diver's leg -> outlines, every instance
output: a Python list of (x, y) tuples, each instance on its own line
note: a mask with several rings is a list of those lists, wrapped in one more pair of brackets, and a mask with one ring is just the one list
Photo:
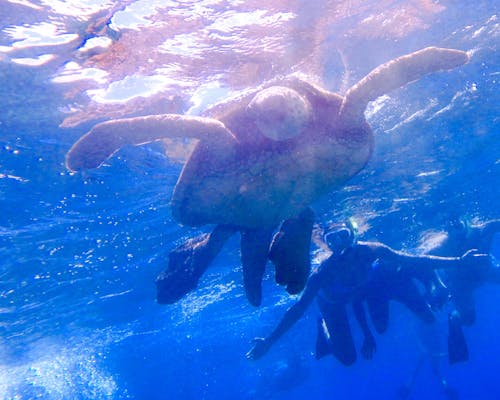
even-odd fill
[(416, 381), (418, 374), (422, 367), (424, 363), (426, 358), (426, 354), (424, 353), (420, 355), (416, 365), (412, 372), (412, 373), (408, 381), (401, 386), (398, 391), (398, 397), (402, 399), (406, 399), (410, 396)]
[(392, 291), (394, 295), (394, 299), (402, 303), (411, 311), (419, 317), (423, 322), (430, 323), (435, 322), (435, 317), (430, 306), (423, 295), (421, 293), (413, 280), (408, 276), (402, 276), (392, 284)]
[(450, 386), (448, 382), (444, 377), (441, 371), (439, 363), (439, 357), (431, 354), (431, 366), (435, 375), (438, 379), (441, 387), (445, 395), (446, 399), (451, 400), (458, 400), (459, 398), (458, 392), (454, 388)]
[(467, 326), (472, 326), (475, 322), (476, 318), (475, 301), (474, 297), (473, 290), (465, 285), (461, 285), (460, 287), (453, 291), (452, 296), (452, 300), (460, 316), (461, 324)]
[(346, 366), (352, 365), (356, 360), (356, 352), (345, 304), (341, 303), (330, 303), (318, 297), (318, 302), (323, 318), (328, 335), (332, 353), (340, 362)]
[(281, 285), (287, 285), (287, 291), (291, 294), (296, 294), (302, 291), (305, 285), (310, 272), (310, 245), (314, 219), (314, 214), (311, 208), (308, 207), (297, 216), (286, 220), (282, 223), (278, 232), (274, 235), (269, 252), (269, 258), (275, 266), (275, 278), (277, 283)]
[(332, 349), (330, 343), (330, 338), (329, 334), (328, 329), (325, 322), (323, 318), (318, 318), (317, 323), (317, 333), (315, 353), (315, 358), (318, 360), (322, 358), (327, 355), (332, 353)]
[(368, 310), (371, 319), (377, 333), (381, 334), (385, 332), (388, 328), (389, 316), (389, 301), (385, 299), (380, 299), (380, 301), (376, 301), (376, 299), (368, 301), (367, 299)]
[(437, 310), (444, 306), (450, 297), (449, 289), (447, 287), (444, 283), (439, 274), (437, 270), (429, 270), (422, 268), (425, 272), (422, 278), (417, 277), (423, 284), (425, 288), (427, 301), (434, 310)]
[(244, 287), (247, 298), (252, 305), (257, 306), (261, 305), (262, 291), (262, 279), (264, 274), (267, 261), (272, 234), (272, 229), (248, 229), (241, 231), (241, 257), (243, 273)]
[(190, 291), (196, 288), (198, 281), (204, 273), (210, 264), (220, 251), (225, 243), (237, 230), (235, 227), (224, 225), (217, 225), (210, 234), (202, 234), (194, 238), (190, 238), (171, 251), (169, 255), (169, 263), (167, 269), (160, 273), (156, 279), (157, 293), (157, 301), (161, 304), (171, 304), (177, 301)]
[(388, 328), (389, 316), (389, 300), (382, 291), (378, 291), (379, 288), (377, 287), (368, 294), (366, 300), (368, 311), (374, 327), (376, 331), (380, 334), (385, 332)]
[(484, 276), (480, 270), (464, 268), (458, 268), (451, 270), (447, 270), (447, 284), (450, 289), (451, 299), (457, 311), (459, 312), (462, 324), (466, 326), (470, 326), (474, 324), (476, 317), (474, 291), (482, 282)]
[(467, 361), (469, 359), (469, 355), (467, 343), (464, 335), (462, 322), (461, 317), (458, 311), (455, 310), (449, 313), (448, 320), (448, 360), (450, 364)]

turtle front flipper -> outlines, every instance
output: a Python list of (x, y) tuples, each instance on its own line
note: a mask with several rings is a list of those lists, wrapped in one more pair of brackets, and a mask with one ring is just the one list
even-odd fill
[(429, 47), (394, 59), (376, 68), (352, 87), (347, 92), (341, 107), (340, 115), (349, 121), (356, 120), (363, 120), (363, 114), (369, 101), (373, 101), (378, 97), (418, 79), (427, 74), (439, 71), (452, 69), (462, 65), (469, 61), (469, 57), (467, 53), (463, 51), (453, 49)]
[(228, 151), (236, 140), (232, 133), (220, 121), (210, 118), (169, 114), (164, 114), (107, 121), (96, 125), (73, 145), (66, 155), (66, 165), (69, 170), (74, 171), (99, 167), (104, 161), (126, 144), (138, 145), (167, 138), (190, 138), (204, 140), (212, 144), (226, 146)]
[(203, 234), (194, 238), (190, 238), (170, 252), (168, 268), (159, 274), (156, 280), (157, 294), (157, 302), (161, 304), (172, 304), (179, 300), (185, 295), (196, 288), (199, 280), (211, 263), (221, 250), (224, 244), (238, 229), (227, 225), (217, 225), (210, 234)]
[(286, 285), (287, 292), (291, 294), (298, 294), (303, 290), (307, 281), (310, 271), (310, 247), (314, 218), (314, 212), (308, 207), (297, 216), (283, 221), (278, 232), (274, 235), (269, 254), (269, 258), (275, 266), (275, 279), (278, 284), (282, 285)]
[(273, 230), (269, 229), (247, 229), (241, 231), (241, 259), (242, 263), (244, 287), (247, 298), (252, 305), (256, 306), (260, 306), (262, 298), (262, 281), (265, 270)]

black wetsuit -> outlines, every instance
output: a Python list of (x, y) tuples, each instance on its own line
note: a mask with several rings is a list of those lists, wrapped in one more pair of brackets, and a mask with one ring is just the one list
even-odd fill
[(428, 304), (413, 279), (418, 277), (417, 270), (406, 268), (399, 268), (391, 263), (387, 263), (377, 257), (377, 253), (372, 246), (361, 242), (351, 247), (346, 249), (338, 256), (332, 256), (323, 262), (318, 271), (322, 284), (317, 299), (329, 336), (331, 351), (344, 365), (351, 365), (356, 359), (356, 353), (346, 307), (347, 303), (366, 302), (369, 314), (375, 328), (380, 333), (385, 332), (388, 326), (389, 318), (389, 301), (394, 300), (403, 304), (425, 322), (430, 323), (434, 321), (434, 316)]

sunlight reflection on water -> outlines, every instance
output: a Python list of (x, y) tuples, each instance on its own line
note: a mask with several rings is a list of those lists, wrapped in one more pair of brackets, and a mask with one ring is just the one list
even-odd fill
[[(103, 332), (83, 333), (77, 335), (73, 332), (74, 337), (67, 340), (62, 340), (58, 338), (44, 338), (31, 344), (31, 349), (24, 354), (22, 362), (17, 361), (12, 364), (5, 363), (5, 358), (0, 364), (0, 399), (51, 399), (55, 400), (72, 399), (110, 399), (117, 395), (119, 390), (113, 376), (102, 367), (105, 356), (101, 351), (113, 340), (113, 334)], [(0, 354), (3, 353), (0, 345)], [(122, 331), (119, 337), (123, 337)]]

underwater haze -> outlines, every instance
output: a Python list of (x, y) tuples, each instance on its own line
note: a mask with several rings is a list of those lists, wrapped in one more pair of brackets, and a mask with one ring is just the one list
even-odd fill
[[(119, 399), (217, 400), (234, 399), (398, 399), (421, 362), (407, 398), (412, 399), (448, 399), (424, 347), (415, 317), (398, 304), (392, 304), (389, 331), (376, 337), (377, 351), (371, 361), (360, 358), (348, 368), (332, 357), (314, 358), (318, 311), (316, 305), (258, 362), (245, 359), (253, 338), (267, 335), (296, 298), (274, 283), (274, 271), (268, 263), (263, 285), (262, 306), (250, 306), (243, 287), (238, 236), (230, 239), (195, 289), (171, 306), (156, 303), (155, 277), (168, 266), (168, 253), (183, 241), (209, 229), (181, 226), (172, 216), (169, 199), (190, 149), (188, 142), (156, 143), (122, 148), (100, 168), (70, 173), (64, 157), (73, 144), (96, 123), (115, 118), (167, 113), (201, 115), (210, 105), (287, 74), (306, 76), (320, 86), (342, 95), (372, 69), (391, 59), (432, 45), (467, 51), (470, 62), (452, 70), (432, 74), (372, 101), (365, 114), (375, 136), (374, 152), (368, 164), (349, 181), (312, 204), (319, 227), (350, 219), (357, 224), (362, 239), (379, 241), (417, 255), (430, 251), (448, 219), (460, 217), (476, 223), (499, 218), (500, 146), (499, 124), (500, 34), (498, 1), (436, 1), (178, 0), (0, 0), (0, 400)], [(470, 355), (468, 362), (448, 365), (445, 353), (439, 360), (443, 375), (459, 400), (495, 400), (500, 398), (500, 287), (486, 283), (476, 291), (477, 322), (465, 329)], [(432, 341), (447, 341), (447, 307), (439, 312)], [(322, 250), (312, 245), (313, 265), (322, 257)], [(354, 328), (354, 337), (359, 350), (362, 334)]]

